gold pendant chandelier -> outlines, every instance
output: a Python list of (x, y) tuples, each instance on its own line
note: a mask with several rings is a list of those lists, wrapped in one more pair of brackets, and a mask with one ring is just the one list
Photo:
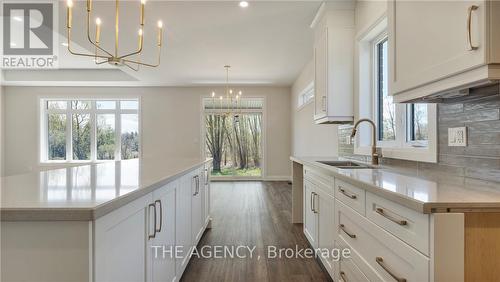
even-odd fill
[(229, 116), (233, 116), (235, 122), (239, 122), (239, 115), (241, 112), (241, 97), (243, 93), (240, 89), (236, 94), (229, 86), (229, 70), (232, 66), (227, 65), (223, 67), (226, 69), (226, 80), (225, 95), (220, 95), (218, 99), (218, 103), (216, 102), (216, 93), (214, 90), (211, 94), (212, 100), (212, 106), (215, 111), (216, 109), (216, 104), (219, 104), (220, 110), (221, 115)]
[(143, 49), (144, 29), (144, 24), (145, 20), (144, 13), (145, 4), (146, 0), (141, 0), (140, 5), (140, 27), (138, 33), (138, 48), (136, 51), (126, 54), (119, 55), (119, 0), (115, 0), (115, 15), (114, 22), (115, 26), (114, 43), (115, 41), (114, 51), (108, 51), (100, 46), (101, 40), (101, 26), (102, 22), (100, 18), (95, 18), (95, 36), (93, 41), (90, 32), (90, 22), (92, 10), (92, 0), (87, 0), (87, 8), (86, 33), (88, 41), (91, 43), (95, 50), (94, 54), (84, 53), (79, 53), (72, 50), (71, 45), (72, 14), (73, 4), (73, 0), (67, 0), (67, 46), (68, 50), (71, 54), (80, 56), (93, 57), (96, 64), (110, 63), (110, 64), (118, 66), (126, 66), (138, 72), (140, 66), (155, 67), (159, 66), (160, 60), (162, 41), (162, 34), (163, 26), (162, 21), (158, 21), (157, 43), (158, 55), (157, 62), (154, 64), (145, 63), (140, 61), (140, 56)]

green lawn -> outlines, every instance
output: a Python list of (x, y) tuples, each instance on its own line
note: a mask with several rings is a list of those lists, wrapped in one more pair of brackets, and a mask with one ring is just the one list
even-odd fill
[(211, 175), (214, 176), (241, 176), (260, 177), (261, 175), (261, 168), (250, 168), (246, 169), (228, 168), (223, 168), (221, 172), (216, 172), (212, 171)]

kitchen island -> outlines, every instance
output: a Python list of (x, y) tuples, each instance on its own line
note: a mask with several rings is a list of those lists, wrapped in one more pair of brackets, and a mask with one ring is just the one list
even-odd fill
[(498, 266), (500, 262), (500, 183), (477, 181), (449, 176), (437, 179), (427, 175), (419, 175), (409, 171), (403, 174), (401, 168), (386, 166), (372, 166), (358, 162), (360, 166), (346, 169), (328, 165), (351, 160), (339, 158), (327, 158), (291, 157), (293, 174), (292, 198), (292, 222), (303, 223), (304, 234), (314, 248), (349, 248), (353, 256), (347, 260), (333, 261), (321, 257), (323, 264), (334, 280), (353, 281), (463, 281), (495, 281), (500, 274)]
[[(198, 243), (206, 228), (210, 227), (210, 187), (209, 182), (210, 160), (151, 160), (143, 159), (101, 163), (55, 169), (1, 178), (1, 281), (178, 281), (188, 263), (191, 250)], [(154, 250), (155, 246), (169, 247), (176, 246), (179, 250), (176, 256), (156, 257)]]

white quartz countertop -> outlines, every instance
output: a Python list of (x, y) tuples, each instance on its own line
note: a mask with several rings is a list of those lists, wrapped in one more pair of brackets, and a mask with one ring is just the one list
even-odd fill
[(390, 167), (380, 166), (374, 169), (341, 169), (317, 162), (320, 161), (330, 160), (334, 161), (339, 160), (347, 160), (340, 158), (330, 158), (326, 159), (306, 157), (291, 157), (292, 161), (308, 166), (314, 167), (329, 172), (336, 177), (371, 192), (423, 213), (446, 212), (464, 212), (483, 211), (500, 212), (500, 183), (475, 181), (470, 182), (465, 180), (451, 177), (447, 179), (434, 180), (406, 174), (399, 173)]
[(116, 161), (63, 168), (6, 177), (1, 178), (0, 197), (0, 215), (2, 221), (40, 220), (73, 220), (86, 221), (95, 219), (136, 199), (170, 182), (209, 161), (186, 159), (143, 159), (137, 160)]

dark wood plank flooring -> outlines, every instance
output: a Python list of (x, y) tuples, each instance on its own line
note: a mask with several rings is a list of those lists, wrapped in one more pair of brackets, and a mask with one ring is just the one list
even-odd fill
[(330, 281), (328, 274), (323, 271), (315, 259), (297, 258), (267, 258), (267, 246), (274, 246), (286, 248), (307, 248), (308, 244), (302, 230), (302, 224), (291, 224), (291, 185), (285, 182), (216, 182), (211, 185), (212, 209), (212, 229), (207, 230), (199, 244), (198, 249), (204, 246), (230, 246), (247, 245), (251, 247), (256, 246), (256, 253), (260, 258), (255, 256), (251, 259), (230, 258), (208, 259), (193, 257), (187, 267), (181, 281)]

